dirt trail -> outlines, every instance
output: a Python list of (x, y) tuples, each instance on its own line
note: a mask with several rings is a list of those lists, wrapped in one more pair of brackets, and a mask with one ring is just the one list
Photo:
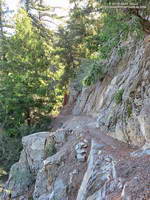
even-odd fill
[(52, 129), (50, 130), (54, 131), (58, 129), (58, 128), (75, 129), (84, 129), (83, 134), (85, 139), (89, 140), (90, 142), (93, 138), (94, 139), (99, 143), (105, 144), (106, 146), (110, 148), (110, 151), (121, 155), (122, 156), (129, 155), (129, 153), (138, 150), (135, 148), (131, 147), (127, 144), (119, 141), (118, 140), (111, 137), (112, 136), (107, 135), (107, 133), (100, 129), (96, 128), (96, 119), (89, 116), (85, 116), (79, 115), (81, 116), (76, 116), (72, 115), (71, 110), (71, 106), (66, 106), (60, 113), (57, 117), (53, 119), (52, 124)]
[[(82, 138), (88, 140), (90, 144), (93, 138), (98, 144), (104, 144), (105, 146), (105, 150), (106, 154), (112, 156), (117, 162), (116, 168), (117, 174), (118, 178), (119, 177), (127, 183), (129, 187), (127, 188), (127, 192), (132, 198), (130, 199), (139, 200), (150, 200), (150, 191), (148, 187), (149, 187), (150, 183), (150, 165), (149, 167), (150, 160), (150, 156), (146, 155), (135, 157), (131, 156), (131, 153), (136, 151), (139, 149), (134, 147), (132, 147), (125, 143), (121, 142), (116, 139), (115, 139), (110, 136), (105, 132), (100, 129), (95, 128), (96, 126), (96, 119), (93, 118), (89, 116), (73, 116), (71, 113), (71, 107), (66, 107), (60, 114), (60, 115), (55, 118), (53, 122), (53, 129), (51, 130), (55, 130), (58, 128), (62, 128), (76, 130), (80, 130), (82, 133)], [(115, 198), (111, 197), (109, 198), (113, 200), (119, 199), (119, 200), (123, 199), (120, 196), (121, 194), (119, 190), (115, 195)], [(121, 198), (117, 198), (118, 195)]]

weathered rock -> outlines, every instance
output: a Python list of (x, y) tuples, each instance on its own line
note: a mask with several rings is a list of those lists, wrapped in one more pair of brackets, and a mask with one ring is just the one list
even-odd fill
[(88, 145), (87, 142), (81, 142), (77, 144), (75, 148), (76, 152), (76, 157), (79, 162), (83, 162), (86, 161), (87, 157), (87, 149)]
[(69, 178), (70, 176), (69, 181), (69, 185), (72, 185), (73, 184), (73, 180), (74, 176), (76, 176), (78, 173), (77, 169), (74, 169), (71, 173), (70, 171)]
[[(97, 119), (97, 128), (101, 128), (110, 135), (122, 141), (139, 147), (143, 146), (148, 135), (147, 135), (145, 139), (145, 130), (141, 127), (144, 123), (148, 124), (149, 119), (147, 117), (147, 122), (142, 121), (142, 115), (141, 111), (143, 108), (145, 99), (150, 98), (150, 59), (148, 53), (150, 49), (150, 45), (144, 46), (143, 40), (135, 43), (131, 38), (125, 44), (128, 49), (127, 53), (120, 59), (114, 51), (106, 66), (110, 69), (103, 81), (89, 87), (83, 88), (82, 92), (79, 97), (72, 114), (79, 114), (83, 113), (94, 116), (98, 116)], [(115, 97), (118, 92), (123, 89), (123, 93), (120, 102), (117, 104), (115, 101)], [(144, 125), (147, 130), (149, 129), (147, 124), (147, 127)], [(150, 103), (146, 104), (150, 107)]]
[(149, 176), (150, 169), (149, 165), (149, 161), (150, 157), (144, 157), (136, 158), (134, 161), (129, 159), (125, 160), (116, 160), (112, 155), (108, 155), (107, 149), (105, 151), (105, 146), (97, 144), (95, 141), (92, 141), (91, 149), (88, 162), (88, 167), (83, 179), (83, 181), (81, 185), (78, 193), (77, 200), (102, 200), (119, 199), (128, 200), (133, 199), (138, 200), (145, 199), (149, 199), (150, 195), (149, 188), (148, 190), (150, 181)]
[(144, 102), (143, 107), (138, 118), (140, 124), (141, 130), (142, 133), (145, 138), (147, 144), (148, 142), (150, 145), (150, 97), (148, 100), (147, 98)]
[(4, 192), (5, 191), (2, 197), (2, 199), (7, 200), (9, 199), (9, 196), (14, 199), (17, 199), (19, 196), (24, 195), (29, 192), (31, 186), (34, 182), (34, 179), (30, 170), (28, 163), (26, 159), (26, 155), (24, 151), (22, 151), (21, 156), (21, 157), (18, 163), (16, 163), (12, 166), (10, 171), (9, 178), (4, 188)]
[(54, 135), (56, 143), (65, 143), (67, 140), (67, 134), (68, 134), (67, 130), (63, 129), (58, 129), (55, 133), (55, 135)]
[(50, 194), (45, 193), (38, 198), (38, 200), (68, 200), (67, 195), (67, 188), (65, 183), (64, 185), (64, 182), (60, 179), (56, 179), (55, 183), (54, 184), (52, 192), (48, 193)]
[(85, 162), (86, 160), (86, 154), (77, 154), (77, 156), (76, 156), (78, 161), (81, 162)]
[(41, 199), (45, 200), (49, 197), (46, 196), (48, 196), (47, 191), (48, 193), (48, 187), (47, 189), (48, 183), (48, 181), (46, 172), (44, 167), (41, 169), (40, 169), (37, 175), (35, 185), (33, 196), (34, 199), (39, 199), (43, 200)]
[(140, 123), (139, 125), (138, 121), (137, 117), (133, 118), (129, 118), (128, 121), (127, 120), (125, 125), (122, 120), (118, 120), (116, 124), (115, 131), (113, 132), (111, 132), (111, 136), (119, 140), (136, 146), (140, 146), (144, 145), (145, 141), (145, 140), (142, 133), (141, 134), (140, 127)]
[[(40, 170), (39, 171), (36, 180), (34, 193), (33, 195), (35, 200), (39, 199), (44, 198), (43, 195), (47, 194), (46, 196), (53, 193), (55, 197), (56, 196), (56, 192), (59, 197), (60, 195), (58, 192), (62, 193), (63, 196), (62, 190), (64, 190), (61, 188), (58, 189), (59, 185), (59, 181), (56, 182), (57, 177), (59, 168), (58, 166), (64, 165), (63, 164), (65, 160), (66, 154), (65, 150), (60, 152), (57, 152), (56, 154), (52, 156), (47, 158), (43, 163), (43, 168)], [(63, 188), (65, 187), (60, 180), (60, 186), (63, 185)], [(51, 199), (53, 199), (52, 196)], [(62, 195), (61, 197), (63, 197)], [(59, 199), (61, 200), (61, 198)]]
[(26, 154), (26, 158), (30, 169), (32, 174), (36, 176), (37, 173), (40, 168), (42, 168), (42, 164), (45, 157), (45, 143), (50, 133), (48, 132), (39, 132), (41, 133), (37, 133), (24, 137), (23, 137), (22, 141), (24, 150)]
[[(104, 154), (100, 153), (104, 146), (105, 145), (98, 144), (93, 140), (92, 142), (90, 154), (88, 160), (88, 167), (83, 179), (83, 181), (80, 188), (77, 196), (77, 200), (81, 200), (91, 199), (96, 197), (98, 199), (104, 199), (106, 195), (106, 186), (111, 179), (111, 178), (116, 179), (116, 173), (115, 171), (113, 158), (107, 155), (102, 155)], [(93, 195), (95, 196), (93, 197), (89, 197)], [(114, 183), (114, 187), (116, 187), (116, 186)], [(93, 193), (97, 192), (96, 193), (96, 194)]]
[[(99, 114), (97, 121), (98, 123), (97, 127), (104, 126), (107, 131), (111, 136), (128, 143), (133, 145), (142, 146), (148, 138), (148, 134), (145, 133), (146, 131), (149, 132), (149, 124), (148, 126), (149, 119), (144, 119), (143, 117), (146, 113), (144, 115), (144, 112), (148, 111), (148, 107), (150, 107), (150, 103), (147, 101), (147, 108), (145, 108), (143, 99), (149, 96), (148, 92), (150, 84), (149, 71), (147, 63), (149, 62), (147, 57), (145, 61), (145, 52), (148, 49), (144, 49), (143, 44), (139, 43), (137, 47), (136, 52), (134, 49), (134, 55), (130, 60), (127, 60), (127, 65), (126, 69), (113, 78), (107, 87), (106, 91), (103, 95), (103, 103), (100, 109)], [(118, 92), (123, 89), (122, 101), (118, 104), (114, 103), (116, 92)], [(132, 47), (129, 51), (133, 51)]]
[(77, 101), (78, 101), (73, 110), (73, 114), (76, 115), (78, 115), (83, 112), (83, 110), (86, 104), (93, 89), (94, 88), (96, 87), (94, 86), (90, 86), (92, 87), (88, 87), (83, 89), (81, 94)]
[(131, 153), (131, 156), (136, 157), (140, 157), (144, 155), (150, 155), (150, 148), (148, 149), (149, 148), (146, 149), (142, 150), (144, 149), (140, 149), (136, 151)]
[(63, 180), (58, 178), (58, 180), (57, 178), (54, 184), (54, 188), (52, 194), (53, 192), (53, 197), (49, 199), (54, 200), (67, 200), (68, 199), (67, 196), (67, 186), (63, 181)]
[(81, 88), (78, 88), (78, 84), (75, 80), (73, 83), (72, 81), (69, 85), (69, 95), (68, 104), (72, 105), (73, 104), (75, 103), (77, 99), (80, 92)]
[[(47, 136), (48, 138), (49, 132), (39, 132), (41, 133), (36, 133), (25, 137), (24, 136), (22, 140), (23, 146), (23, 150), (21, 154), (19, 162), (14, 164), (11, 168), (8, 181), (7, 182), (5, 186), (5, 190), (10, 191), (11, 195), (11, 197), (15, 199), (20, 197), (21, 198), (26, 198), (26, 194), (29, 193), (31, 187), (35, 180), (38, 171), (42, 166), (42, 165), (44, 158), (45, 153), (44, 152), (44, 147)], [(7, 200), (9, 195), (6, 191), (3, 195), (2, 199)]]

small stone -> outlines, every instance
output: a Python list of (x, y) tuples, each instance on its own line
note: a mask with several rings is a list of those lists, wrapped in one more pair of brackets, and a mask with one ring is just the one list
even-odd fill
[(85, 154), (86, 152), (86, 150), (84, 149), (78, 149), (76, 150), (77, 154)]
[(98, 154), (99, 156), (102, 152), (100, 149), (98, 152)]
[(86, 155), (85, 154), (81, 155), (83, 154), (77, 154), (77, 160), (80, 162), (85, 162), (86, 160)]
[(88, 140), (86, 139), (82, 140), (86, 143), (88, 143)]
[(82, 142), (81, 142), (77, 144), (75, 148), (77, 150), (83, 148), (87, 148), (88, 146), (86, 143)]
[(78, 173), (77, 169), (74, 169), (69, 175), (70, 179), (69, 180), (69, 184), (72, 184), (73, 183), (73, 179), (74, 175), (78, 174)]

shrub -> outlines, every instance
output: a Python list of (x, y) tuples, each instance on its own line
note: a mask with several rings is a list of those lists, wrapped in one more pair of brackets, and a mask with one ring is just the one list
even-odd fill
[(132, 105), (130, 101), (128, 100), (127, 99), (126, 109), (128, 117), (130, 117), (132, 113)]
[(116, 92), (114, 97), (115, 101), (116, 104), (120, 104), (122, 102), (122, 98), (124, 91), (124, 89), (121, 89)]
[(84, 79), (83, 81), (83, 85), (88, 86), (89, 86), (95, 83), (99, 80), (103, 79), (105, 77), (107, 70), (106, 66), (101, 62), (98, 60), (94, 60), (96, 61), (93, 61), (90, 72), (89, 73)]
[(8, 172), (12, 164), (13, 164), (18, 161), (21, 149), (22, 149), (21, 138), (12, 137), (8, 136), (5, 132), (5, 134), (0, 134), (0, 168), (4, 169), (7, 173)]
[(121, 43), (121, 41), (125, 41), (128, 37), (130, 33), (131, 34), (135, 36), (135, 38), (142, 38), (144, 35), (142, 31), (141, 25), (140, 25), (138, 17), (132, 16), (120, 11), (119, 13), (117, 10), (108, 10), (102, 17), (103, 25), (102, 30), (99, 35), (99, 54), (102, 59), (109, 59), (109, 57), (112, 51), (112, 49), (117, 47), (117, 49), (116, 49), (121, 56), (124, 50), (119, 48), (118, 48)]
[(77, 91), (81, 91), (82, 89), (83, 83), (84, 81), (82, 80), (86, 79), (84, 78), (88, 76), (90, 71), (91, 71), (92, 67), (93, 60), (91, 59), (83, 59), (81, 62), (81, 63), (80, 67), (76, 70), (75, 77), (70, 81), (73, 82), (74, 86), (74, 87), (76, 90)]
[(45, 158), (52, 156), (57, 152), (57, 150), (55, 146), (55, 144), (56, 143), (53, 142), (49, 143), (47, 146), (46, 144), (45, 153)]

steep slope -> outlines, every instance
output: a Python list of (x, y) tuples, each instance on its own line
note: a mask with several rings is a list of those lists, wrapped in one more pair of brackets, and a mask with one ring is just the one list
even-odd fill
[[(150, 173), (149, 160), (150, 162), (150, 156), (146, 155), (138, 157), (132, 155), (137, 149), (133, 148), (129, 148), (127, 144), (118, 141), (106, 135), (106, 133), (101, 130), (94, 128), (95, 124), (94, 120), (92, 118), (83, 116), (73, 117), (65, 122), (62, 128), (53, 133), (37, 133), (23, 138), (24, 149), (21, 155), (19, 162), (12, 167), (9, 178), (5, 187), (2, 199), (10, 199), (9, 191), (11, 191), (11, 199), (31, 199), (33, 193), (33, 199), (38, 200), (44, 199), (73, 200), (84, 200), (115, 199), (116, 197), (126, 199), (142, 199), (144, 195), (147, 200), (150, 194), (148, 190), (149, 180), (145, 177), (148, 177)], [(52, 144), (55, 144), (57, 151), (54, 155), (50, 156), (46, 149), (51, 149)], [(131, 191), (131, 185), (133, 188)]]
[(127, 143), (134, 145), (141, 146), (146, 143), (149, 143), (149, 136), (150, 129), (149, 125), (150, 117), (149, 115), (150, 99), (150, 47), (149, 36), (146, 36), (145, 41), (135, 42), (130, 40), (125, 43), (125, 45), (128, 50), (126, 54), (121, 58), (112, 54), (108, 64), (111, 65), (110, 70), (103, 81), (96, 84), (96, 85), (86, 88), (84, 88), (73, 111), (74, 114), (78, 114), (85, 113), (85, 114), (97, 116), (97, 127), (102, 127), (107, 130), (109, 135)]

